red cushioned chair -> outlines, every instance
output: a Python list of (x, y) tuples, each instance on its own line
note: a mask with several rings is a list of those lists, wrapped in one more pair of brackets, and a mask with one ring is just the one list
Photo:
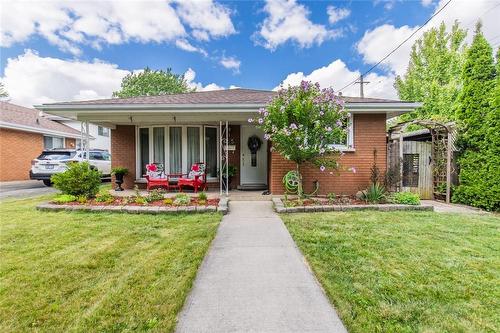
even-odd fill
[(187, 176), (188, 177), (182, 177), (178, 179), (178, 185), (181, 192), (185, 186), (193, 188), (195, 193), (197, 193), (199, 189), (206, 190), (206, 170), (205, 163), (198, 162), (192, 165), (191, 170)]
[(155, 187), (165, 188), (168, 192), (169, 188), (169, 181), (168, 176), (165, 175), (163, 171), (163, 165), (154, 163), (146, 165), (147, 175), (146, 173), (145, 177), (147, 181), (147, 191)]

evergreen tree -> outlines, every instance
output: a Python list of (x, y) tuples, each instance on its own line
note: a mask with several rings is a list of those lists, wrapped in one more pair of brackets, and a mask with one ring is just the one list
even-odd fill
[(169, 94), (182, 93), (193, 91), (188, 86), (186, 81), (183, 75), (173, 73), (169, 67), (166, 71), (160, 70), (152, 70), (146, 67), (143, 72), (137, 73), (131, 73), (124, 77), (121, 84), (121, 90), (113, 92), (113, 97), (125, 97), (148, 96)]
[(455, 22), (450, 32), (447, 31), (444, 22), (437, 28), (433, 28), (423, 34), (422, 38), (416, 41), (412, 48), (408, 69), (404, 77), (396, 77), (395, 87), (401, 100), (423, 102), (423, 107), (415, 112), (401, 116), (399, 120), (404, 121), (415, 119), (426, 119), (433, 118), (439, 120), (455, 120), (454, 110), (452, 106), (459, 93), (461, 85), (461, 78), (460, 74), (462, 69), (465, 50), (464, 41), (467, 33)]
[(461, 144), (464, 144), (463, 149), (477, 149), (485, 138), (485, 118), (492, 109), (491, 98), (495, 84), (495, 66), (491, 47), (481, 32), (481, 23), (478, 22), (472, 44), (467, 52), (462, 74), (462, 78), (463, 86), (459, 95), (456, 115), (459, 122), (461, 135)]
[(481, 25), (478, 24), (472, 44), (468, 51), (462, 74), (464, 85), (459, 98), (459, 104), (457, 110), (457, 117), (459, 121), (460, 138), (459, 143), (461, 150), (458, 162), (460, 169), (459, 180), (460, 184), (453, 194), (454, 201), (496, 211), (500, 210), (500, 74), (499, 53), (497, 53), (497, 63), (495, 68), (491, 47), (485, 39), (481, 32)]

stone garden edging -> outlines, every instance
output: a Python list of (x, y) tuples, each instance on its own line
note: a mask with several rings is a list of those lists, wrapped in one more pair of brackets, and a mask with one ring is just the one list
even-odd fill
[(220, 198), (218, 206), (172, 206), (168, 207), (158, 206), (115, 206), (107, 205), (97, 206), (75, 205), (44, 203), (37, 206), (36, 209), (42, 211), (73, 211), (96, 212), (109, 212), (135, 214), (166, 214), (189, 213), (195, 213), (218, 212), (222, 213), (224, 216), (228, 211), (228, 198)]
[(320, 212), (343, 211), (362, 211), (366, 210), (379, 211), (434, 211), (434, 207), (430, 205), (429, 206), (415, 205), (389, 204), (377, 204), (355, 205), (326, 205), (289, 207), (285, 207), (281, 199), (282, 198), (272, 198), (274, 208), (277, 213), (288, 213), (311, 212)]

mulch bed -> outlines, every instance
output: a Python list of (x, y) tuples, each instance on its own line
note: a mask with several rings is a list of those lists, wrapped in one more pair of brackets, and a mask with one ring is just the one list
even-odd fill
[[(76, 202), (70, 202), (62, 204), (53, 202), (51, 203), (59, 205), (82, 206), (146, 206), (169, 207), (177, 207), (173, 204), (165, 204), (164, 199), (146, 203), (147, 204), (142, 204), (134, 202), (134, 198), (119, 197), (115, 197), (114, 201), (110, 202), (99, 202), (94, 199), (87, 200), (85, 203)], [(200, 203), (200, 199), (193, 197), (188, 205), (184, 206), (218, 206), (219, 202), (219, 199), (207, 199), (204, 203)], [(175, 198), (168, 198), (170, 199), (175, 200)]]

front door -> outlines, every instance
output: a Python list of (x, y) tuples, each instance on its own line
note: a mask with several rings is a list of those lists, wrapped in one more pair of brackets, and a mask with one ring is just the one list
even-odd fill
[[(263, 137), (263, 132), (254, 126), (243, 125), (241, 128), (241, 146), (240, 179), (241, 187), (253, 187), (258, 188), (263, 187), (263, 188), (267, 187), (267, 142)], [(250, 148), (249, 145), (249, 138), (250, 140)]]

